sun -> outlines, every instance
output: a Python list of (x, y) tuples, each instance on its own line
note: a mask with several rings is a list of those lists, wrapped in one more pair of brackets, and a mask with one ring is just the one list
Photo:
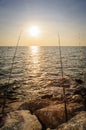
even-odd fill
[(40, 33), (40, 30), (38, 26), (32, 26), (28, 29), (28, 33), (33, 37), (38, 37)]

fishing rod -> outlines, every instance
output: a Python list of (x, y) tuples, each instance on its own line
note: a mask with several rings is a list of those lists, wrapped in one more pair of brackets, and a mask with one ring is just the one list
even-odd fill
[(14, 65), (15, 58), (17, 51), (18, 47), (21, 37), (22, 32), (21, 30), (17, 41), (17, 42), (14, 54), (12, 60), (11, 68), (9, 74), (8, 82), (5, 90), (4, 91), (4, 99), (3, 101), (2, 112), (0, 112), (4, 114), (6, 104), (8, 91), (11, 77), (13, 69), (13, 65)]
[[(60, 59), (61, 71), (62, 80), (64, 77), (63, 72), (63, 68), (62, 55), (61, 49), (60, 36), (58, 32), (58, 39), (59, 47)], [(65, 118), (65, 122), (67, 122), (68, 118), (67, 112), (67, 108), (66, 97), (65, 90), (65, 86), (63, 86), (63, 90), (64, 100), (64, 106)]]
[(83, 65), (83, 50), (81, 46), (80, 45), (80, 34), (79, 36), (79, 42), (80, 54), (80, 60), (79, 58), (80, 62), (81, 69), (82, 73), (81, 71), (82, 75), (81, 81), (82, 80), (84, 84), (82, 85), (85, 85), (85, 77)]

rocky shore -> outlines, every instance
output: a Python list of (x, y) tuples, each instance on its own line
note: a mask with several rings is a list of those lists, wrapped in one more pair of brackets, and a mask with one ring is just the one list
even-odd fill
[[(56, 82), (57, 81), (48, 81), (46, 85), (41, 88), (37, 90), (36, 89), (31, 91), (26, 91), (27, 88), (25, 89), (22, 87), (20, 91), (20, 88), (14, 88), (10, 90), (9, 91), (7, 97), (7, 103), (5, 107), (5, 111), (4, 115), (0, 117), (1, 122), (0, 127), (1, 125), (0, 130), (86, 130), (86, 89), (82, 80), (78, 79), (73, 79), (63, 78), (65, 79), (60, 79)], [(65, 87), (66, 102), (67, 110), (67, 120), (65, 123), (65, 115), (64, 102), (63, 87)], [(1, 97), (0, 104), (2, 108), (3, 96), (3, 90), (0, 95)], [(22, 99), (19, 98), (22, 97)], [(32, 91), (32, 96), (31, 94)], [(30, 98), (25, 98), (28, 97)]]

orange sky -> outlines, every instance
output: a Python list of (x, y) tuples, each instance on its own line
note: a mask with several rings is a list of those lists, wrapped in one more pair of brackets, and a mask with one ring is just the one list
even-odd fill
[[(0, 46), (16, 46), (16, 45), (20, 30), (22, 29), (23, 30), (21, 38), (19, 45), (22, 46), (29, 46), (33, 45), (44, 46), (58, 46), (58, 32), (60, 33), (61, 45), (66, 46), (76, 46), (80, 44), (81, 46), (85, 46), (86, 44), (86, 19), (85, 15), (86, 10), (85, 5), (86, 5), (86, 1), (82, 2), (82, 0), (72, 0), (74, 1), (68, 0), (58, 0), (59, 1), (53, 0), (54, 1), (50, 0), (45, 1), (36, 0), (30, 1), (32, 0), (14, 0), (16, 1), (6, 0), (8, 1), (4, 1), (0, 2)], [(37, 38), (35, 37), (33, 37), (29, 34), (28, 34), (26, 30), (32, 26), (34, 26), (34, 25), (38, 26), (40, 28), (40, 32), (41, 32)]]

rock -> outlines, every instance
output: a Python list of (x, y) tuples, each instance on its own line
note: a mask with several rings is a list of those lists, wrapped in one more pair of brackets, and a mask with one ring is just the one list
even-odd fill
[(50, 130), (50, 128), (45, 129), (48, 130)]
[(0, 118), (0, 128), (5, 124), (5, 120), (7, 116), (8, 115), (4, 114), (2, 115), (1, 113)]
[(75, 80), (78, 84), (82, 84), (84, 82), (80, 79), (75, 79)]
[(29, 104), (26, 102), (22, 103), (19, 107), (18, 110), (29, 110)]
[(59, 86), (58, 81), (54, 80), (53, 81), (49, 81), (46, 83), (46, 87), (48, 87), (53, 86), (51, 87), (55, 86)]
[(70, 84), (65, 84), (61, 85), (61, 87), (68, 88), (70, 87)]
[(62, 124), (58, 129), (55, 130), (86, 130), (86, 111), (82, 111), (84, 112), (81, 112), (70, 120), (66, 123)]
[(48, 94), (41, 97), (43, 99), (49, 99), (53, 97), (53, 95), (52, 94)]
[(28, 102), (26, 102), (20, 105), (18, 109), (19, 110), (30, 110), (32, 112), (30, 113), (34, 113), (37, 109), (39, 109), (43, 108), (51, 104), (51, 101), (50, 101), (46, 99), (41, 99), (37, 100), (32, 100)]
[(53, 101), (61, 101), (59, 102), (63, 101), (63, 96), (64, 95), (60, 94), (59, 95), (55, 97), (54, 96), (50, 99)]
[[(65, 118), (64, 111), (64, 104), (57, 104), (59, 105), (54, 105), (41, 109), (36, 111), (35, 113), (38, 118), (46, 128), (55, 128), (61, 124), (64, 123)], [(67, 105), (68, 116), (68, 120), (69, 119), (79, 112), (80, 110), (81, 112), (84, 108), (85, 107), (81, 104), (77, 103), (71, 103)]]
[(72, 100), (75, 102), (79, 102), (77, 103), (83, 102), (83, 99), (81, 95), (75, 94), (77, 95), (73, 95), (72, 98)]
[(26, 110), (27, 111), (22, 110), (18, 111), (10, 112), (7, 116), (7, 120), (6, 118), (5, 124), (0, 130), (42, 130), (42, 127), (40, 123), (35, 115), (31, 115), (31, 113), (30, 112)]
[(10, 100), (18, 100), (20, 98), (16, 97), (8, 96), (7, 98)]
[(77, 94), (82, 95), (83, 98), (86, 94), (86, 88), (81, 86), (79, 86), (75, 89), (74, 94)]

